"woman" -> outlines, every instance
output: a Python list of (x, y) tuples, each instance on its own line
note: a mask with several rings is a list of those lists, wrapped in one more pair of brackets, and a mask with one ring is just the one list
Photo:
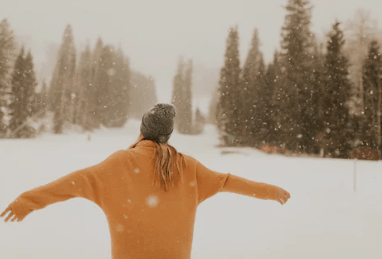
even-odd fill
[(21, 221), (31, 212), (45, 207), (50, 204), (76, 197), (81, 197), (96, 203), (104, 212), (107, 218), (111, 235), (113, 259), (143, 259), (151, 258), (162, 259), (166, 258), (189, 259), (191, 255), (191, 250), (195, 216), (198, 205), (205, 200), (219, 192), (231, 192), (263, 199), (272, 199), (283, 204), (291, 197), (288, 192), (276, 186), (252, 181), (234, 175), (218, 173), (207, 168), (191, 156), (181, 154), (167, 142), (171, 135), (174, 127), (175, 107), (169, 104), (157, 104), (143, 115), (140, 129), (141, 133), (138, 139), (129, 149), (117, 151), (101, 163), (84, 169), (73, 172), (59, 179), (21, 194), (0, 216), (2, 217), (9, 213), (5, 221)]

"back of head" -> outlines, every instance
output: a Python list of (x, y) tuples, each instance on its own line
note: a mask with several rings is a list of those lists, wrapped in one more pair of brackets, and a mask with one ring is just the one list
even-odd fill
[(171, 180), (174, 187), (173, 164), (175, 163), (178, 173), (181, 173), (181, 169), (179, 163), (183, 164), (185, 161), (183, 154), (179, 153), (173, 146), (167, 143), (174, 129), (174, 119), (176, 115), (176, 110), (173, 104), (158, 103), (153, 107), (151, 108), (143, 115), (140, 130), (141, 133), (138, 139), (130, 148), (134, 148), (140, 141), (149, 140), (157, 143), (156, 148), (156, 152), (157, 158), (155, 166), (155, 172), (157, 186), (159, 186), (167, 192), (169, 180), (170, 182)]
[(174, 105), (162, 103), (159, 103), (150, 109), (143, 115), (140, 129), (141, 133), (147, 140), (151, 140), (158, 143), (166, 143), (170, 137), (174, 129), (174, 119), (176, 115), (176, 110)]

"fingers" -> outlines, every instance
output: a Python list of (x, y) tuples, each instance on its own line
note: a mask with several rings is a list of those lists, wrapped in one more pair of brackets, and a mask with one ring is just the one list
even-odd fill
[(12, 211), (5, 220), (5, 222), (8, 222), (10, 218), (14, 216), (14, 214)]
[(7, 207), (2, 213), (0, 216), (1, 217), (5, 216), (7, 213), (7, 212), (11, 211), (11, 208), (9, 207)]
[(17, 220), (17, 218), (15, 214), (14, 216), (11, 220), (11, 222), (15, 222), (13, 221)]

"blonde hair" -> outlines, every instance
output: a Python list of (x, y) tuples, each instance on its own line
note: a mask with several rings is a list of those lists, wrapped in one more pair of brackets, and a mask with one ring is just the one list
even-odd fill
[[(180, 175), (181, 171), (181, 167), (179, 163), (180, 162), (186, 166), (187, 165), (183, 154), (179, 152), (172, 146), (168, 142), (164, 143), (156, 143), (155, 141), (156, 145), (155, 154), (157, 158), (155, 165), (155, 184), (166, 191), (168, 190), (169, 181), (171, 181), (174, 188), (174, 182), (173, 165), (175, 162), (177, 170)], [(139, 142), (145, 140), (144, 136), (141, 133), (135, 143), (130, 146), (129, 149), (135, 148)], [(175, 156), (175, 161), (173, 160)]]

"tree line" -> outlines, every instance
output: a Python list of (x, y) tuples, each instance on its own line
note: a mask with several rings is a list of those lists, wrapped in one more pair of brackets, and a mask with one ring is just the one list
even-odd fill
[[(64, 32), (61, 45), (57, 54), (56, 63), (53, 74), (48, 85), (43, 79), (38, 90), (32, 55), (30, 51), (26, 53), (23, 46), (16, 56), (17, 50), (14, 34), (5, 18), (0, 24), (0, 138), (23, 138), (36, 136), (37, 132), (36, 124), (41, 130), (42, 121), (48, 121), (50, 130), (58, 135), (68, 129), (78, 128), (83, 131), (90, 131), (102, 127), (122, 127), (127, 121), (129, 116), (134, 117), (140, 116), (156, 102), (157, 97), (153, 79), (136, 71), (131, 71), (129, 59), (121, 49), (105, 43), (99, 38), (93, 50), (89, 44), (77, 55), (71, 24), (67, 26)], [(133, 104), (137, 99), (141, 99), (139, 106)]]
[(348, 62), (349, 58), (353, 60), (355, 51), (349, 52), (340, 22), (334, 22), (325, 43), (320, 43), (310, 28), (312, 7), (308, 0), (289, 0), (285, 8), (287, 12), (281, 34), (281, 43), (280, 50), (275, 51), (273, 59), (269, 64), (265, 64), (262, 52), (260, 50), (259, 32), (255, 29), (248, 54), (242, 68), (239, 57), (239, 36), (237, 27), (230, 28), (227, 39), (224, 65), (221, 69), (215, 104), (211, 106), (222, 144), (228, 146), (251, 146), (259, 149), (264, 146), (275, 146), (288, 150), (293, 153), (301, 153), (314, 155), (321, 154), (329, 157), (348, 158), (350, 153), (355, 147), (364, 146), (381, 151), (381, 70), (382, 66), (378, 40), (371, 38), (367, 45), (368, 52), (360, 61), (360, 78), (352, 76), (349, 71), (357, 71), (357, 66)]

